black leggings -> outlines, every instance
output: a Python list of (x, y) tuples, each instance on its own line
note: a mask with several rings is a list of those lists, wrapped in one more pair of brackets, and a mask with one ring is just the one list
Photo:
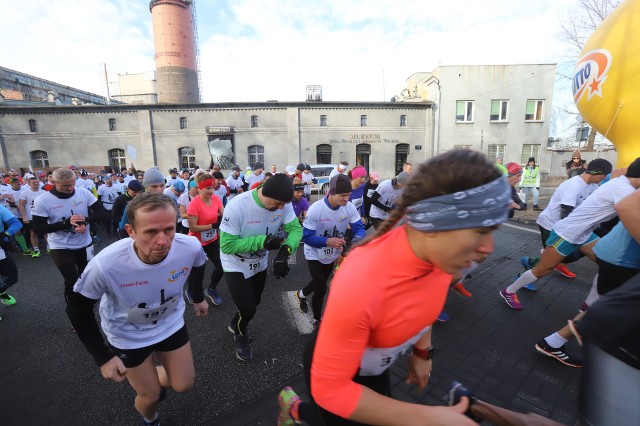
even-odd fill
[(214, 269), (211, 275), (211, 280), (209, 286), (210, 289), (215, 290), (218, 284), (223, 276), (223, 269), (220, 257), (220, 242), (219, 238), (213, 242), (202, 247), (208, 257), (214, 265)]
[(597, 263), (599, 267), (598, 271), (597, 290), (599, 295), (603, 295), (619, 287), (640, 272), (640, 270), (636, 269), (618, 266), (596, 258)]
[(82, 274), (88, 262), (87, 257), (86, 248), (82, 248), (80, 249), (52, 249), (51, 253), (53, 260), (63, 277), (64, 281), (64, 290), (65, 300), (68, 302), (69, 296), (73, 294), (73, 287), (81, 274)]
[(324, 264), (316, 260), (308, 260), (308, 265), (312, 279), (302, 292), (305, 297), (313, 292), (312, 305), (314, 320), (321, 320), (321, 313), (325, 296), (327, 291), (327, 282), (333, 270), (333, 263), (328, 264)]
[[(310, 376), (313, 354), (317, 338), (318, 328), (310, 336), (306, 345), (303, 360), (305, 379), (310, 400), (310, 404), (300, 404), (299, 411), (299, 415), (301, 419), (313, 426), (318, 426), (322, 425), (331, 426), (335, 425), (339, 426), (362, 425), (362, 423), (357, 422), (340, 417), (324, 409), (316, 404), (311, 392), (310, 380)], [(356, 375), (353, 379), (354, 382), (362, 385), (384, 396), (391, 397), (391, 388), (389, 368), (383, 373), (376, 376), (364, 376)]]
[(12, 259), (5, 252), (5, 259), (0, 260), (0, 293), (5, 291), (14, 284), (18, 282), (18, 271), (16, 266)]
[(230, 291), (231, 296), (237, 308), (237, 311), (232, 320), (236, 327), (240, 335), (246, 335), (247, 328), (249, 323), (254, 316), (261, 300), (261, 296), (266, 283), (267, 269), (245, 280), (243, 273), (238, 272), (227, 272), (224, 274)]

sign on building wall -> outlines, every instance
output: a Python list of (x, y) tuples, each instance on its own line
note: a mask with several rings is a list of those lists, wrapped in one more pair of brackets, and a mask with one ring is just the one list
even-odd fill
[(346, 138), (334, 139), (329, 139), (329, 143), (336, 144), (336, 143), (357, 144), (363, 144), (388, 143), (395, 144), (400, 143), (400, 139), (383, 138), (380, 134), (370, 133), (355, 133), (353, 134), (349, 134)]

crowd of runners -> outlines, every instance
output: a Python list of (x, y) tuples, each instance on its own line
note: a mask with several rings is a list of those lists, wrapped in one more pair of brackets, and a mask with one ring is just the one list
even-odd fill
[[(516, 413), (481, 402), (459, 383), (452, 385), (449, 407), (424, 406), (392, 400), (389, 367), (405, 353), (411, 352), (409, 379), (423, 389), (428, 382), (435, 350), (431, 339), (432, 323), (447, 320), (443, 309), (450, 287), (467, 298), (472, 296), (461, 280), (493, 253), (493, 231), (533, 198), (533, 210), (538, 210), (539, 169), (532, 157), (524, 168), (515, 163), (495, 164), (478, 152), (455, 149), (414, 167), (405, 162), (402, 173), (382, 182), (378, 173), (342, 162), (331, 174), (327, 193), (311, 204), (311, 189), (317, 182), (306, 164), (265, 172), (261, 162), (244, 170), (235, 165), (226, 179), (220, 169), (170, 170), (167, 176), (155, 166), (143, 172), (133, 169), (103, 170), (94, 175), (74, 166), (20, 176), (12, 168), (0, 186), (0, 221), (4, 237), (0, 255), (0, 301), (7, 306), (17, 303), (7, 290), (20, 279), (10, 251), (37, 258), (49, 253), (63, 278), (67, 314), (71, 325), (107, 380), (128, 381), (136, 393), (135, 404), (144, 425), (160, 425), (158, 406), (169, 389), (182, 393), (194, 386), (195, 372), (184, 313), (188, 303), (199, 318), (207, 315), (209, 306), (225, 303), (216, 289), (224, 278), (237, 310), (227, 326), (235, 341), (235, 356), (242, 362), (252, 360), (250, 324), (260, 304), (270, 265), (276, 279), (287, 278), (290, 258), (302, 244), (311, 280), (294, 294), (302, 313), (312, 312), (313, 332), (308, 340), (303, 363), (311, 401), (302, 401), (290, 387), (281, 391), (278, 425), (309, 424), (472, 424), (483, 419), (499, 424), (556, 424), (537, 415)], [(638, 369), (639, 344), (631, 331), (613, 342), (602, 327), (621, 313), (610, 306), (624, 306), (633, 313), (633, 290), (624, 290), (640, 268), (640, 220), (639, 216), (640, 158), (622, 170), (613, 170), (609, 162), (598, 158), (585, 165), (577, 153), (567, 167), (568, 179), (559, 186), (538, 219), (542, 244), (541, 257), (521, 257), (524, 272), (498, 294), (511, 309), (523, 310), (517, 294), (522, 288), (535, 292), (535, 282), (555, 270), (569, 278), (577, 276), (566, 266), (584, 255), (598, 264), (599, 271), (577, 317), (536, 344), (534, 349), (571, 367), (584, 366), (580, 358), (565, 351), (565, 343), (573, 337), (591, 347), (585, 367), (605, 358), (614, 378), (629, 376), (626, 366)], [(94, 254), (94, 245), (101, 241), (97, 230), (118, 240)], [(612, 377), (592, 374), (589, 380), (610, 381)], [(205, 277), (206, 259), (212, 262), (211, 277)], [(92, 308), (99, 301), (100, 326)], [(525, 202), (518, 197), (516, 187), (524, 188)], [(611, 409), (611, 416), (634, 414)], [(590, 393), (591, 402), (605, 395)], [(581, 415), (594, 417), (585, 407)]]

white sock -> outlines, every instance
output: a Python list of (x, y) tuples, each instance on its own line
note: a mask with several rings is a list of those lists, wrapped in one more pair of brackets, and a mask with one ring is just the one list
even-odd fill
[(476, 269), (479, 265), (477, 262), (473, 261), (472, 262), (471, 266), (462, 270), (462, 273), (460, 281), (464, 280), (464, 278)]
[(538, 280), (533, 274), (531, 270), (528, 270), (522, 274), (517, 280), (507, 287), (506, 291), (510, 293), (516, 293), (520, 289), (526, 285), (533, 283)]
[(591, 287), (589, 292), (584, 302), (589, 306), (591, 306), (599, 297), (599, 295), (597, 291), (597, 286), (598, 274), (596, 274), (593, 279)]
[(143, 416), (144, 420), (149, 423), (153, 422), (158, 419), (159, 414), (160, 413), (156, 412), (153, 418), (154, 419), (147, 419), (147, 418)]
[(305, 299), (306, 298), (303, 293), (302, 290), (299, 290), (298, 292), (298, 296), (303, 299)]
[(546, 343), (553, 348), (557, 348), (556, 349), (561, 347), (568, 342), (568, 340), (562, 337), (556, 332), (545, 338)]

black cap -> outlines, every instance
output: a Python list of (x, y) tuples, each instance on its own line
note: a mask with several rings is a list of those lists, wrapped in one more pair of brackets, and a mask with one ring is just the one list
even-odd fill
[(262, 187), (262, 195), (266, 197), (272, 198), (278, 201), (286, 203), (291, 201), (293, 196), (293, 184), (291, 179), (287, 175), (278, 173), (266, 181)]
[(308, 164), (306, 164), (304, 170), (310, 170), (308, 171), (312, 170), (311, 166)]
[(535, 164), (535, 158), (533, 157), (529, 157), (528, 162), (528, 163), (530, 162), (534, 162)]
[(342, 174), (338, 174), (330, 179), (329, 186), (329, 193), (330, 195), (351, 193), (353, 191), (349, 177)]
[(130, 190), (139, 192), (144, 190), (143, 186), (139, 181), (134, 179), (135, 180), (130, 180), (127, 186)]
[(297, 170), (303, 171), (305, 168), (305, 164), (303, 163), (299, 163), (296, 167)]
[[(640, 177), (640, 157), (635, 160), (628, 166), (627, 171), (625, 175), (628, 178), (636, 178)], [(590, 163), (589, 168), (591, 165)]]

